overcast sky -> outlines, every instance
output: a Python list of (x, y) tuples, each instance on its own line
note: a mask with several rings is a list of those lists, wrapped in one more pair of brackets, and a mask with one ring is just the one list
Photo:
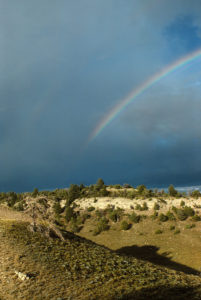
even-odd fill
[(117, 103), (123, 99), (136, 87), (167, 66), (201, 47), (201, 0), (73, 0), (0, 0), (0, 56), (1, 60), (0, 77), (0, 191), (30, 191), (34, 188), (47, 189), (65, 187), (72, 183), (94, 184), (99, 177), (103, 178), (106, 184), (121, 183), (129, 183), (135, 186), (142, 183), (152, 187), (167, 186), (171, 183), (181, 186), (201, 184), (201, 57), (195, 60), (162, 79), (135, 99), (129, 107), (120, 113), (92, 142), (88, 143), (89, 136), (101, 121)]

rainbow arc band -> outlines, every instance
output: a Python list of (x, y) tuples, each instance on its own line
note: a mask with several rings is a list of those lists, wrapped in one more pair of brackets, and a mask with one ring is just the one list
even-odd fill
[(127, 108), (127, 106), (133, 102), (136, 98), (159, 81), (165, 77), (172, 73), (178, 69), (201, 57), (201, 49), (199, 49), (186, 56), (181, 58), (152, 76), (149, 78), (139, 86), (133, 90), (123, 99), (107, 114), (105, 116), (99, 123), (92, 132), (89, 137), (88, 142), (89, 143), (93, 141), (115, 118), (117, 118), (120, 113)]

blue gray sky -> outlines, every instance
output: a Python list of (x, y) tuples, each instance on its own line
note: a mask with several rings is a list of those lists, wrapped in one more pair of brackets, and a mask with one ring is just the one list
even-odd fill
[(101, 176), (106, 184), (121, 183), (129, 183), (135, 186), (142, 183), (150, 187), (167, 186), (171, 183), (181, 186), (197, 185), (201, 184), (201, 123), (200, 119), (201, 103), (201, 58), (196, 60), (166, 77), (142, 94), (101, 132), (91, 143), (87, 143), (90, 134), (106, 114), (122, 99), (151, 76), (175, 61), (201, 47), (201, 0), (154, 0), (150, 1), (140, 0), (23, 0), (0, 0), (0, 56), (1, 60), (0, 77), (0, 191), (29, 191), (36, 187), (40, 189), (51, 189), (65, 187), (72, 183), (93, 184)]

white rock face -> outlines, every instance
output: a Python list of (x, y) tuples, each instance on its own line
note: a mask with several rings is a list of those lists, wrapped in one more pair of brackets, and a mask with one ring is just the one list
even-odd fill
[[(161, 203), (158, 198), (151, 197), (151, 201), (148, 199), (138, 199), (134, 198), (133, 200), (127, 198), (119, 197), (90, 197), (92, 198), (87, 198), (77, 199), (74, 203), (78, 205), (80, 209), (86, 209), (91, 206), (92, 206), (96, 209), (105, 209), (110, 205), (114, 206), (115, 208), (119, 207), (125, 210), (131, 210), (132, 205), (134, 207), (138, 204), (142, 205), (144, 201), (145, 202), (146, 202), (149, 209), (154, 209), (154, 205), (155, 203), (159, 203), (161, 209), (165, 211), (169, 209), (173, 206), (180, 207), (180, 204), (182, 200), (185, 202), (185, 205), (193, 207), (197, 206), (201, 206), (201, 198), (196, 199), (190, 198), (187, 199), (182, 197), (180, 198), (173, 198), (165, 199), (167, 203)], [(95, 198), (97, 200), (94, 202)]]
[(24, 273), (16, 271), (15, 270), (15, 274), (19, 277), (18, 278), (23, 281), (26, 280), (30, 279), (29, 278), (29, 276), (28, 276)]

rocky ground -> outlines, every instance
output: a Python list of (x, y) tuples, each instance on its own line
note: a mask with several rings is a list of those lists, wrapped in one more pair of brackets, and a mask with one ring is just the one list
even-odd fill
[(151, 210), (153, 209), (155, 203), (160, 203), (161, 209), (163, 210), (167, 210), (173, 206), (179, 207), (182, 200), (183, 201), (184, 201), (186, 205), (193, 207), (200, 206), (200, 210), (201, 208), (201, 199), (199, 198), (197, 199), (189, 197), (190, 198), (182, 198), (184, 197), (176, 198), (170, 197), (164, 201), (167, 201), (165, 202), (161, 202), (160, 199), (154, 197), (142, 200), (143, 199), (131, 199), (120, 197), (114, 197), (116, 198), (108, 197), (91, 197), (93, 198), (78, 199), (74, 202), (78, 205), (79, 208), (84, 209), (85, 209), (92, 206), (96, 209), (104, 209), (108, 207), (109, 204), (115, 208), (119, 207), (125, 210), (129, 211), (138, 204), (142, 204), (145, 200), (150, 211)]

